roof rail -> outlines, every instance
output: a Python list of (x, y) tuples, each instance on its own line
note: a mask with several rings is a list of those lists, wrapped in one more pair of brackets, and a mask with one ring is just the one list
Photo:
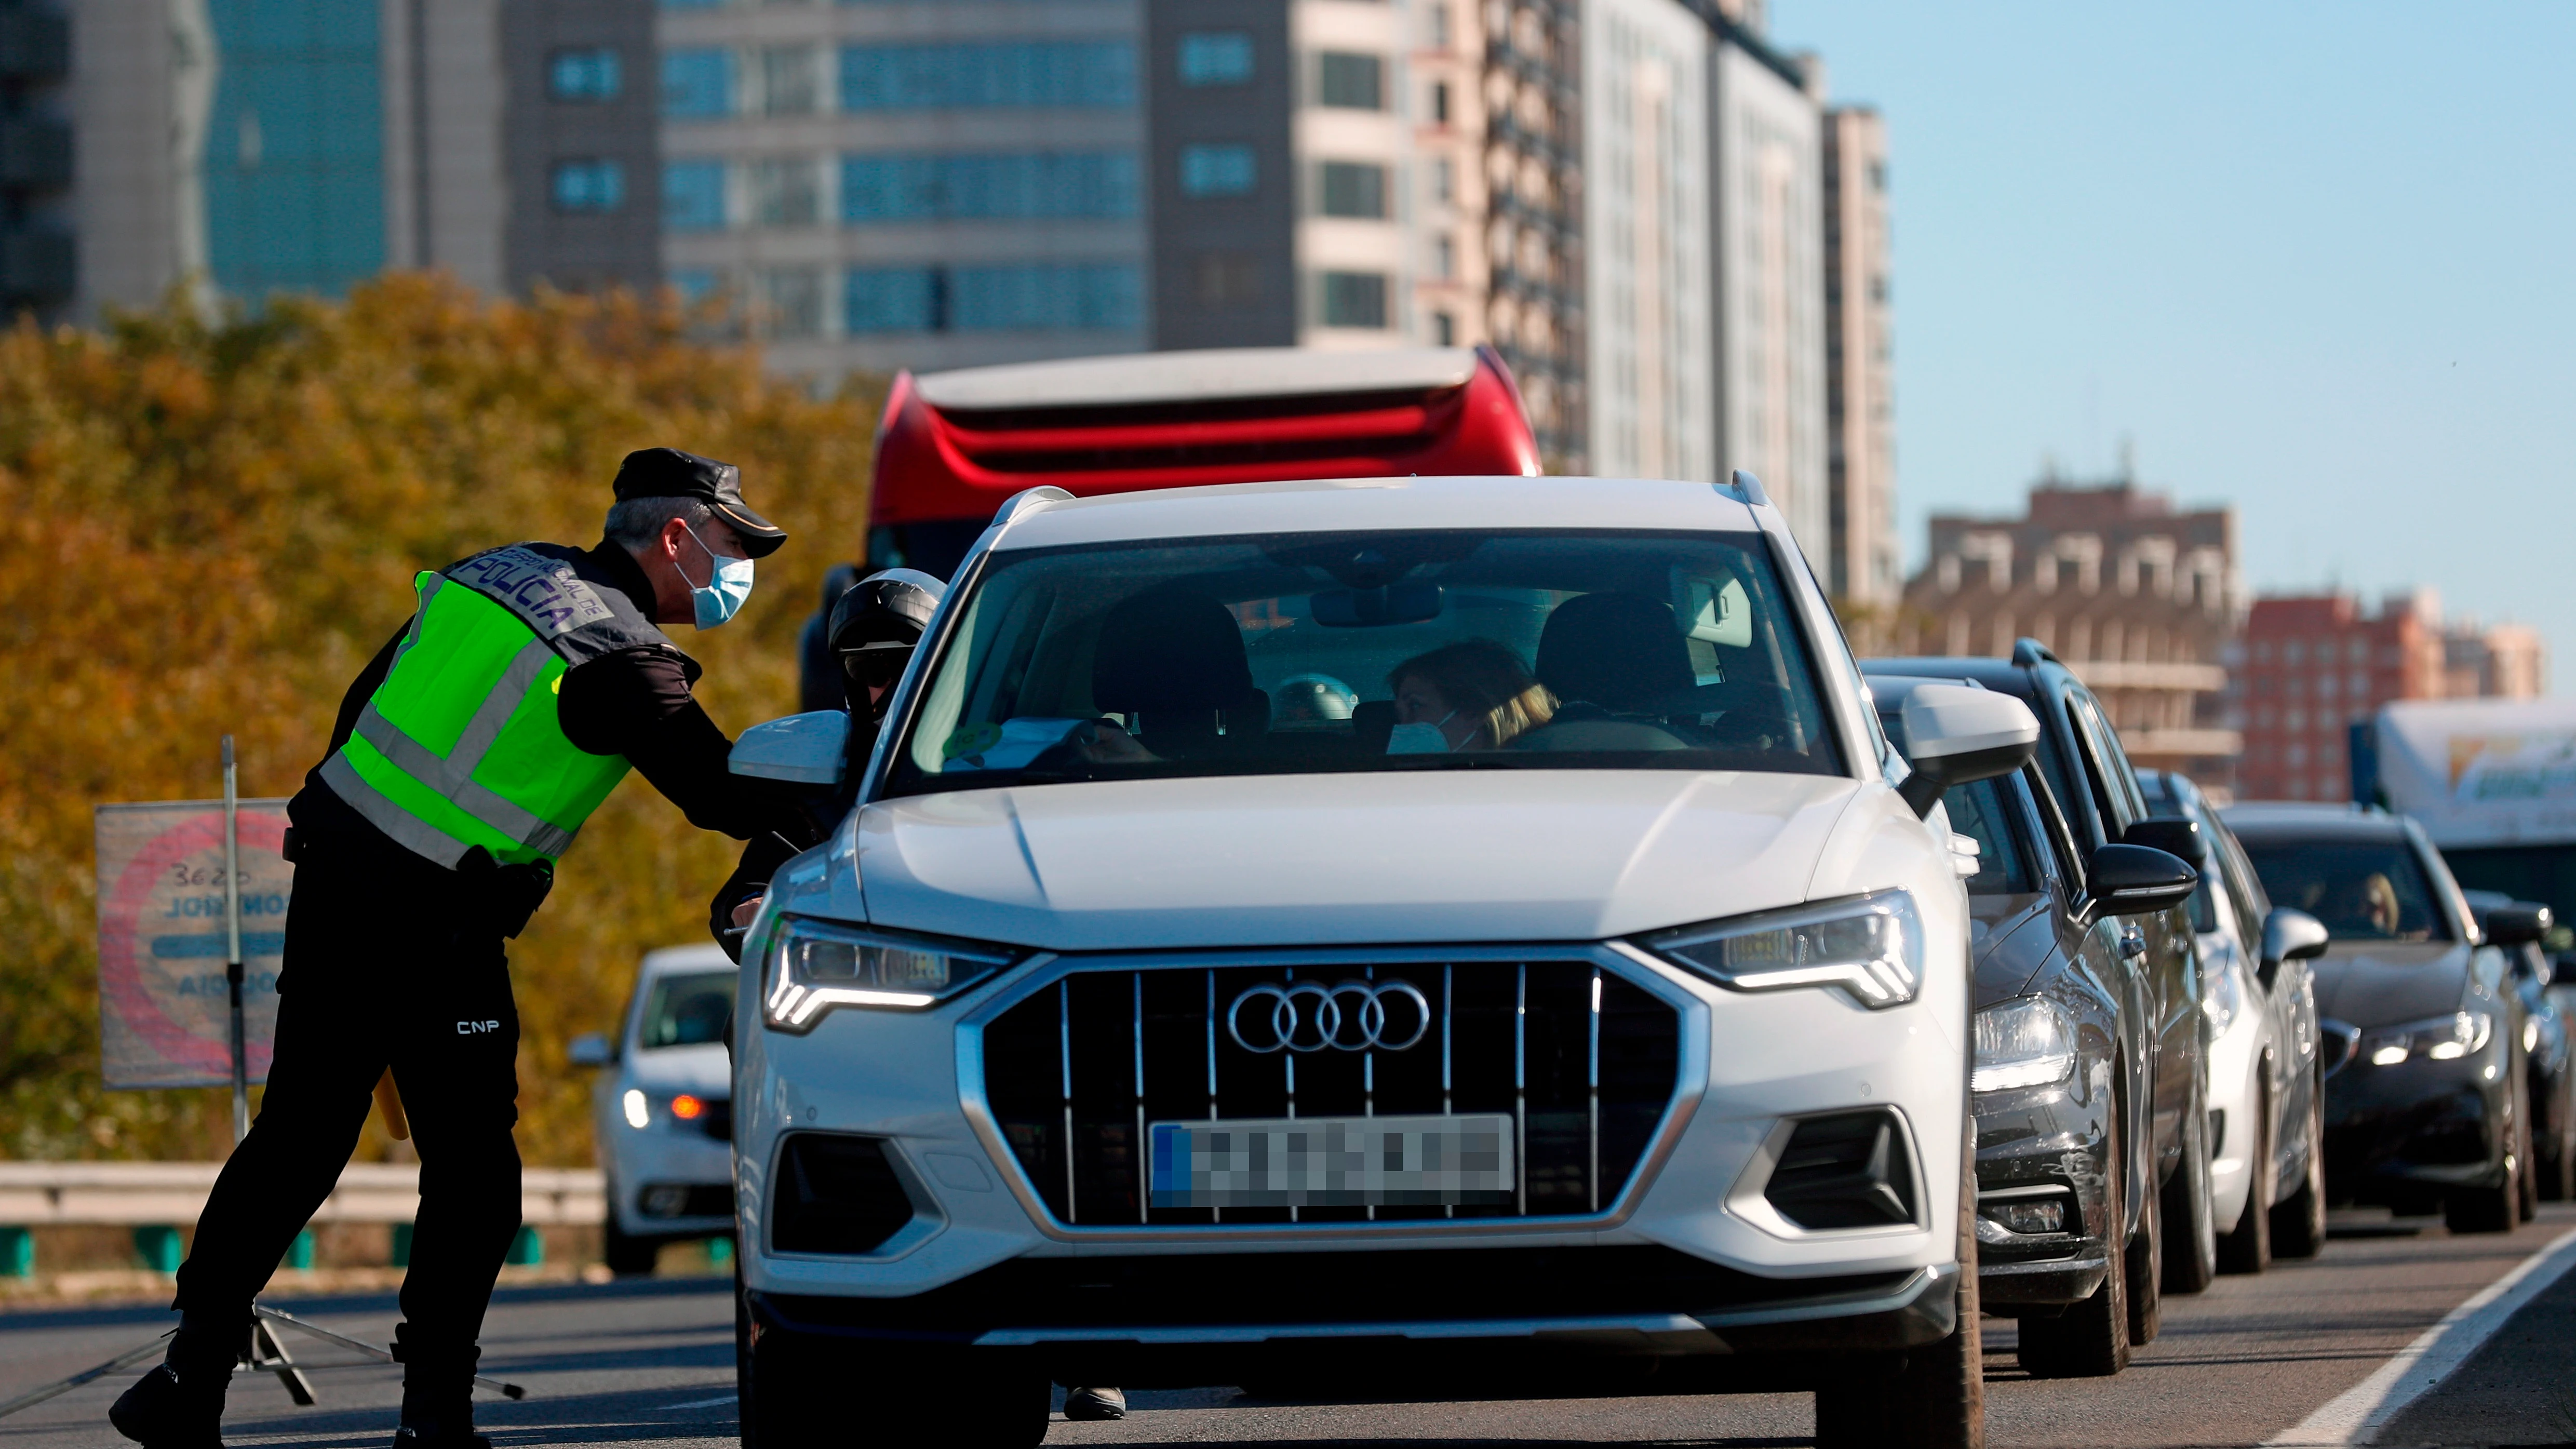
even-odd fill
[(1730, 481), (1743, 497), (1747, 504), (1755, 506), (1768, 506), (1771, 502), (1757, 477), (1750, 471), (1738, 469), (1732, 472)]
[(1029, 513), (1039, 510), (1052, 503), (1073, 500), (1076, 496), (1064, 488), (1051, 485), (1040, 485), (1017, 492), (1004, 502), (996, 512), (991, 525), (996, 527), (1006, 525)]
[(2033, 667), (2042, 662), (2063, 663), (2046, 645), (2031, 636), (2016, 639), (2011, 656), (2011, 662), (2018, 667)]

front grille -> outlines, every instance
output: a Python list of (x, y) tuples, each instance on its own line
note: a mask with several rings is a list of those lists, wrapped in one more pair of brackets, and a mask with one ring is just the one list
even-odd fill
[(667, 1218), (732, 1216), (734, 1208), (733, 1189), (729, 1183), (705, 1184), (657, 1183), (647, 1185), (638, 1193), (638, 1206), (645, 1216), (660, 1219)]
[[(1034, 1189), (1058, 1222), (1082, 1227), (1569, 1216), (1599, 1211), (1615, 1201), (1642, 1159), (1678, 1085), (1680, 1015), (1673, 1006), (1588, 959), (1295, 967), (1078, 968), (1002, 1012), (982, 1030), (986, 1105)], [(1150, 1205), (1142, 1149), (1148, 1123), (1162, 1121), (1473, 1114), (1507, 1114), (1516, 1133), (1512, 1200), (1451, 1205), (1205, 1208)], [(1409, 982), (1428, 1000), (1431, 1021), (1406, 1049), (1250, 1051), (1231, 1037), (1223, 1014), (1249, 988), (1357, 980), (1388, 987)]]

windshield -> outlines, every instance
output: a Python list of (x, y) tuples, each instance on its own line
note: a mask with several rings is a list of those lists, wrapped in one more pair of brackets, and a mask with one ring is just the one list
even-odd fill
[(638, 1046), (647, 1049), (723, 1042), (726, 1022), (732, 1008), (737, 981), (735, 973), (728, 971), (662, 975), (653, 983), (638, 1030)]
[(2419, 860), (2403, 840), (2370, 841), (2242, 840), (2243, 847), (2273, 904), (2291, 906), (2316, 916), (2337, 941), (2428, 941), (2449, 939), (2448, 929), (2436, 910)]
[(1758, 534), (1415, 533), (1289, 535), (1022, 551), (991, 556), (918, 697), (887, 783), (893, 793), (1086, 779), (1490, 767), (1735, 769), (1828, 774), (1841, 769), (1800, 632)]

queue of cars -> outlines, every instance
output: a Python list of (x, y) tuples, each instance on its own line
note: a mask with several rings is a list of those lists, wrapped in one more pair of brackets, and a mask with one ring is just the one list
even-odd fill
[[(665, 1239), (733, 1229), (744, 1442), (816, 1439), (844, 1412), (846, 1362), (904, 1386), (874, 1413), (884, 1437), (1015, 1447), (1045, 1436), (1049, 1383), (1347, 1385), (1465, 1368), (1539, 1377), (1668, 1364), (1713, 1388), (1813, 1391), (1822, 1445), (1980, 1443), (1982, 1316), (2015, 1317), (2022, 1366), (2041, 1378), (2115, 1374), (2158, 1332), (2162, 1297), (2320, 1249), (2330, 1199), (2445, 1211), (2458, 1229), (2498, 1229), (2576, 1172), (2569, 1041), (2539, 942), (2546, 911), (2463, 896), (2418, 831), (2387, 816), (2213, 805), (2189, 779), (2134, 768), (2092, 692), (2036, 640), (2001, 658), (1854, 659), (1802, 553), (1760, 486), (1543, 478), (1500, 361), (1463, 350), (1377, 359), (1358, 393), (1342, 363), (1231, 353), (906, 379), (888, 407), (870, 558), (954, 573), (836, 835), (775, 878), (735, 972), (712, 946), (649, 956), (619, 1033), (575, 1044), (597, 1084), (613, 1268), (641, 1271)], [(847, 751), (825, 670), (804, 714), (745, 734), (738, 772), (836, 781)]]

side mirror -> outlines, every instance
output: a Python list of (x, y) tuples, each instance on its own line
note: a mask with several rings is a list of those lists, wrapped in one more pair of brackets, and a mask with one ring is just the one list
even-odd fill
[(2198, 869), (2206, 867), (2208, 860), (2208, 842), (2198, 821), (2183, 816), (2165, 816), (2136, 821), (2122, 834), (2124, 843), (2157, 849), (2173, 855)]
[(1926, 684), (1913, 689), (1902, 702), (1901, 717), (1912, 772), (1899, 788), (1901, 796), (1918, 817), (1925, 817), (1949, 787), (2010, 774), (2031, 758), (2039, 736), (2039, 723), (2025, 703), (2008, 694), (1960, 685)]
[(2268, 990), (2283, 961), (2315, 959), (2324, 953), (2330, 944), (2328, 929), (2314, 916), (2291, 907), (2275, 907), (2269, 912), (2263, 927), (2257, 976)]
[(2187, 901), (2199, 884), (2199, 873), (2178, 857), (2164, 850), (2126, 843), (2109, 843), (2095, 849), (2088, 863), (2087, 874), (2096, 916), (2122, 916), (2160, 912)]
[(2517, 904), (2492, 908), (2486, 913), (2484, 922), (2486, 943), (2508, 948), (2543, 941), (2554, 922), (2549, 907)]
[(791, 715), (746, 729), (732, 747), (729, 768), (735, 775), (818, 785), (837, 785), (843, 777), (851, 716), (839, 709)]
[(602, 1067), (614, 1064), (615, 1052), (608, 1038), (601, 1033), (585, 1033), (574, 1038), (569, 1045), (568, 1058), (572, 1065), (584, 1067)]

